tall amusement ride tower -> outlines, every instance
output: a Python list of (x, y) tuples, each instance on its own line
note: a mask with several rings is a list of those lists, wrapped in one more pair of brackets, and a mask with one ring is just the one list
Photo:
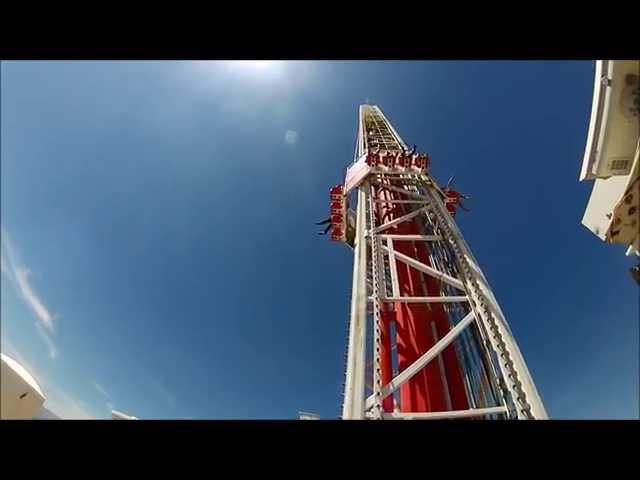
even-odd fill
[(331, 188), (331, 216), (332, 240), (348, 243), (354, 250), (352, 293), (342, 419), (438, 419), (461, 418), (496, 419), (547, 419), (546, 411), (512, 333), (488, 283), (454, 220), (459, 194), (448, 188), (440, 188), (429, 172), (429, 155), (410, 150), (379, 108), (370, 104), (359, 107), (358, 135), (353, 164), (348, 167), (344, 184)]

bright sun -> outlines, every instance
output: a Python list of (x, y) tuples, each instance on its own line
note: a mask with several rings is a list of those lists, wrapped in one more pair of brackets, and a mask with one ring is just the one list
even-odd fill
[(285, 62), (274, 60), (233, 60), (231, 61), (224, 62), (229, 69), (236, 72), (239, 76), (251, 78), (256, 81), (275, 81), (281, 79), (283, 76), (285, 68)]
[(242, 76), (246, 76), (263, 79), (281, 79), (287, 71), (289, 62), (281, 60), (213, 60), (203, 60), (194, 62), (195, 65), (204, 72), (215, 73), (221, 69), (227, 71), (236, 73)]
[(238, 65), (241, 66), (253, 69), (257, 69), (261, 70), (269, 67), (273, 63), (272, 61), (264, 60), (254, 60), (252, 61), (237, 61)]

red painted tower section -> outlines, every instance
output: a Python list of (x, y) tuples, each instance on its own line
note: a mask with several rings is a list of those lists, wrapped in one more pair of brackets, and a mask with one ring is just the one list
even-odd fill
[[(400, 303), (393, 304), (393, 311), (388, 307), (382, 312), (381, 365), (382, 384), (387, 384), (392, 378), (390, 322), (395, 321), (398, 373), (401, 372), (426, 352), (450, 330), (448, 317), (441, 304)], [(468, 408), (461, 370), (453, 345), (449, 345), (442, 353), (444, 368), (444, 373), (437, 362), (432, 362), (400, 388), (400, 412), (429, 412)], [(440, 295), (440, 282), (405, 264), (398, 262), (397, 271), (401, 296), (411, 297)], [(394, 247), (397, 252), (416, 258), (423, 263), (431, 266), (428, 248), (425, 244), (406, 241), (397, 241)], [(388, 205), (380, 202), (377, 213), (381, 223), (388, 222), (407, 213), (402, 204)], [(390, 228), (388, 233), (399, 234), (421, 234), (419, 226), (416, 221), (407, 221)], [(375, 192), (380, 200), (401, 200), (403, 196), (387, 189), (381, 188)], [(384, 412), (393, 412), (393, 398), (389, 396), (383, 400)], [(433, 335), (432, 323), (435, 324), (437, 339)], [(446, 377), (446, 386), (442, 379)]]

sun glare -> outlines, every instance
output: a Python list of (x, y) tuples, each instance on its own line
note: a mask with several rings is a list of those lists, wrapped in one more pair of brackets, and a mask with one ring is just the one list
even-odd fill
[(250, 69), (259, 70), (263, 70), (273, 66), (274, 62), (266, 60), (255, 60), (251, 61), (236, 61), (234, 62), (237, 66)]
[(262, 81), (268, 81), (277, 80), (282, 77), (284, 72), (285, 62), (272, 60), (234, 60), (227, 63), (230, 67), (241, 75)]

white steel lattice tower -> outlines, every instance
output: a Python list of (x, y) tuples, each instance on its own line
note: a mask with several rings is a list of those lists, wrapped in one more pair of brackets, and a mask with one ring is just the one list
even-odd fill
[(353, 163), (348, 167), (345, 184), (331, 189), (332, 239), (350, 244), (354, 250), (354, 265), (346, 372), (342, 419), (427, 419), (438, 418), (547, 419), (547, 414), (513, 335), (487, 281), (454, 220), (455, 210), (461, 195), (449, 188), (440, 188), (429, 172), (429, 156), (410, 150), (377, 106), (361, 105), (359, 111), (358, 139)]

